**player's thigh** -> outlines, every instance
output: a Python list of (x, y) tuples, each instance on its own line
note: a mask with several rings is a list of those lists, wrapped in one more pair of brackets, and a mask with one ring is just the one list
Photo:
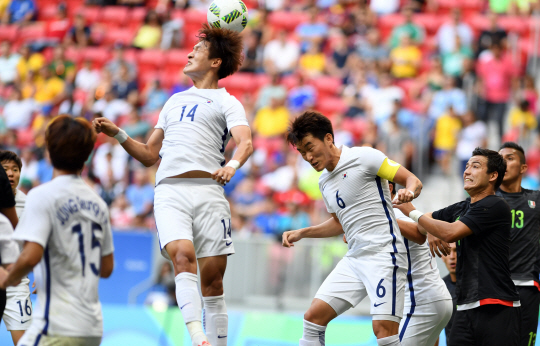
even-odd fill
[(196, 187), (197, 192), (193, 197), (194, 208), (193, 231), (194, 242), (197, 258), (209, 257), (234, 254), (234, 247), (231, 235), (231, 217), (230, 206), (224, 195), (224, 191), (221, 186), (213, 185), (203, 185)]
[(373, 320), (387, 320), (399, 323), (403, 315), (404, 303), (404, 294), (406, 279), (406, 255), (399, 253), (365, 253), (355, 259), (356, 263), (354, 270), (365, 285), (367, 293), (371, 301), (371, 308), (370, 310)]
[(452, 313), (452, 300), (442, 300), (426, 304), (413, 307), (402, 320), (400, 326), (400, 330), (399, 334), (402, 346), (433, 346), (442, 331), (451, 317)]
[(519, 286), (517, 287), (520, 298), (521, 306), (521, 327), (520, 332), (521, 336), (520, 341), (521, 339), (520, 345), (525, 346), (535, 346), (536, 334), (538, 326), (538, 321), (540, 301), (540, 291), (534, 286)]
[[(314, 298), (324, 301), (333, 308), (338, 315), (344, 312), (347, 308), (342, 302), (345, 301), (350, 305), (349, 308), (355, 306), (366, 297), (367, 293), (364, 284), (356, 274), (351, 266), (355, 264), (350, 257), (344, 257), (336, 266), (324, 281), (317, 292)], [(340, 300), (335, 300), (334, 298), (338, 298)]]
[(176, 240), (187, 240), (193, 243), (193, 232), (192, 228), (193, 220), (193, 206), (191, 201), (192, 187), (187, 185), (177, 184), (160, 184), (155, 188), (154, 207), (154, 213), (161, 252), (165, 258), (171, 259), (166, 250), (166, 245)]
[(42, 336), (38, 345), (39, 346), (99, 346), (101, 342), (101, 337), (74, 337), (52, 336)]
[(494, 304), (481, 306), (472, 310), (478, 310), (477, 320), (475, 324), (475, 338), (478, 345), (483, 346), (499, 345), (512, 346), (518, 346), (520, 343), (520, 334), (521, 310), (516, 307), (511, 307)]
[(30, 298), (30, 292), (28, 286), (25, 288), (19, 286), (8, 289), (6, 296), (7, 296), (5, 309), (2, 317), (8, 331), (19, 330), (27, 330), (31, 324), (32, 318), (32, 304)]

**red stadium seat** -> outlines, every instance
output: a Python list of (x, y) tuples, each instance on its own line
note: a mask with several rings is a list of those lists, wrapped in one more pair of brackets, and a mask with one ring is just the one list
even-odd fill
[(253, 73), (237, 73), (230, 76), (220, 80), (221, 84), (229, 90), (235, 90), (243, 92), (253, 91), (256, 87), (256, 82)]
[(188, 49), (174, 49), (165, 52), (165, 71), (176, 76), (179, 70), (184, 68), (188, 60), (187, 55), (192, 51)]
[(76, 9), (78, 15), (79, 13), (83, 15), (85, 19), (87, 24), (92, 24), (100, 20), (101, 15), (101, 11), (102, 9), (100, 7), (87, 6)]
[(39, 8), (38, 9), (38, 19), (41, 21), (45, 21), (50, 20), (55, 18), (58, 11), (58, 5), (54, 4), (49, 4), (43, 7)]
[(117, 43), (121, 43), (127, 46), (131, 45), (134, 38), (135, 34), (131, 29), (121, 28), (109, 28), (105, 33), (103, 41), (103, 44), (113, 45)]
[(523, 17), (515, 16), (501, 16), (498, 20), (500, 26), (509, 32), (513, 32), (519, 35), (527, 35), (530, 27), (528, 23), (524, 23)]
[(268, 16), (268, 20), (271, 26), (277, 29), (284, 29), (288, 31), (294, 31), (297, 26), (301, 23), (308, 21), (308, 14), (306, 13), (295, 12), (275, 11)]
[(165, 60), (165, 55), (163, 51), (156, 49), (150, 49), (146, 50), (142, 50), (137, 54), (137, 59), (139, 66), (152, 66), (156, 68), (163, 67)]
[(382, 40), (386, 40), (389, 37), (392, 31), (395, 26), (403, 24), (405, 22), (405, 18), (400, 14), (390, 14), (386, 15), (382, 15), (378, 17), (377, 26), (380, 32)]
[(415, 14), (413, 18), (413, 22), (418, 25), (423, 27), (428, 35), (435, 34), (441, 25), (447, 21), (447, 17), (439, 14), (433, 13), (418, 13), (420, 14)]
[(146, 8), (142, 7), (137, 7), (132, 9), (131, 9), (128, 15), (127, 20), (127, 25), (130, 29), (135, 30), (137, 30), (142, 24), (146, 15), (148, 10)]
[(77, 65), (83, 60), (83, 56), (84, 52), (80, 49), (79, 49), (72, 47), (68, 47), (65, 51), (65, 58), (72, 61)]
[(183, 29), (184, 33), (184, 48), (191, 48), (198, 42), (197, 33), (201, 28), (202, 24), (207, 22), (207, 16), (206, 12), (199, 11), (193, 10), (187, 10), (183, 12), (185, 24)]
[(312, 80), (310, 84), (311, 84), (317, 89), (318, 93), (318, 97), (333, 96), (339, 93), (343, 83), (341, 79), (336, 77), (327, 76), (323, 76)]
[(467, 19), (467, 22), (471, 27), (474, 31), (479, 32), (488, 28), (489, 28), (489, 20), (486, 16), (479, 14), (478, 15), (472, 16)]
[(127, 7), (117, 6), (107, 6), (102, 9), (101, 15), (98, 21), (110, 25), (112, 24), (120, 27), (126, 23), (128, 18), (129, 11)]
[(0, 40), (6, 40), (12, 42), (17, 38), (18, 31), (18, 27), (14, 25), (9, 25), (7, 26), (0, 26)]
[(281, 84), (285, 86), (288, 89), (290, 89), (297, 86), (298, 84), (298, 77), (294, 75), (287, 75), (289, 76), (284, 76), (281, 81)]
[(334, 114), (341, 114), (346, 111), (348, 107), (346, 103), (339, 97), (327, 97), (325, 98), (319, 98), (316, 105), (316, 109), (323, 114), (331, 118)]
[(46, 33), (45, 34), (45, 29), (44, 25), (40, 24), (33, 24), (28, 26), (20, 28), (20, 29), (18, 33), (18, 41), (22, 43), (35, 40), (44, 38)]
[(97, 68), (102, 67), (110, 58), (110, 53), (108, 49), (104, 47), (88, 47), (84, 49), (83, 54), (83, 59), (92, 61), (94, 65)]

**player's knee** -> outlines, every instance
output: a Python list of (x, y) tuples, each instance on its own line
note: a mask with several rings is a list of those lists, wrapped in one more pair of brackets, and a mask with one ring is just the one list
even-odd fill
[(173, 264), (175, 269), (176, 275), (183, 272), (187, 272), (196, 273), (196, 261), (195, 256), (191, 256), (177, 252), (173, 259)]
[(383, 320), (373, 320), (373, 331), (377, 338), (378, 339), (379, 339), (387, 337), (398, 334), (399, 328), (399, 323), (393, 321)]
[(203, 296), (208, 297), (214, 296), (218, 296), (223, 294), (223, 279), (221, 276), (217, 275), (213, 277), (208, 279), (201, 283), (201, 289)]

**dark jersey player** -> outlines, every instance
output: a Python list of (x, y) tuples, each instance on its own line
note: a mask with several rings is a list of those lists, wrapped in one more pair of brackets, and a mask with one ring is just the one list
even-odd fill
[(409, 203), (394, 206), (419, 223), (419, 231), (427, 232), (447, 243), (457, 242), (457, 280), (456, 284), (457, 308), (450, 335), (449, 346), (492, 346), (496, 345), (519, 346), (521, 314), (519, 296), (511, 277), (509, 262), (510, 238), (512, 215), (509, 205), (503, 198), (496, 196), (495, 192), (502, 182), (506, 169), (506, 163), (500, 154), (492, 150), (476, 148), (468, 162), (464, 174), (464, 188), (471, 198), (432, 213), (424, 214), (417, 210)]
[(509, 261), (511, 274), (520, 296), (521, 306), (521, 346), (531, 346), (535, 345), (536, 332), (538, 327), (540, 296), (539, 274), (536, 265), (538, 260), (540, 233), (540, 192), (521, 188), (522, 178), (527, 169), (523, 148), (512, 142), (507, 142), (502, 145), (499, 152), (507, 162), (507, 169), (502, 184), (496, 193), (507, 201), (511, 209), (512, 216)]

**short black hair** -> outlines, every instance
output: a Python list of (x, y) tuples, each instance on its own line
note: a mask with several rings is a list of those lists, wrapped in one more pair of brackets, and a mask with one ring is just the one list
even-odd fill
[(518, 144), (514, 142), (505, 142), (500, 146), (499, 151), (506, 148), (514, 149), (514, 150), (518, 151), (520, 159), (520, 163), (523, 164), (524, 164), (526, 163), (526, 159), (524, 149)]
[(295, 119), (288, 130), (287, 137), (287, 142), (296, 147), (303, 139), (310, 134), (314, 137), (323, 141), (327, 133), (332, 134), (332, 142), (334, 142), (334, 134), (332, 124), (330, 120), (327, 117), (320, 113), (315, 111), (306, 111)]
[(488, 149), (478, 147), (473, 151), (472, 156), (483, 156), (487, 158), (487, 173), (490, 174), (497, 171), (498, 175), (497, 180), (496, 179), (494, 189), (497, 190), (503, 181), (507, 166), (506, 162), (502, 156), (498, 152)]
[(19, 172), (22, 168), (22, 162), (18, 155), (15, 153), (11, 151), (5, 150), (0, 150), (0, 163), (4, 161), (12, 161), (16, 163), (19, 169)]
[(388, 180), (389, 186), (390, 184), (393, 188), (391, 193), (392, 194), (390, 195), (395, 194), (397, 193), (396, 189), (396, 185), (395, 182), (389, 181)]

